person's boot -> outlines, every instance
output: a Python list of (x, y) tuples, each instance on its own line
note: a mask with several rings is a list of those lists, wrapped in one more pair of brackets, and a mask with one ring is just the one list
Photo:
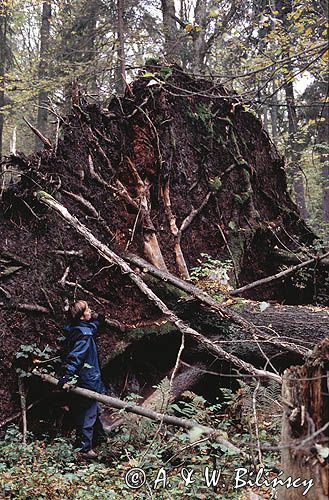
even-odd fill
[(90, 450), (83, 452), (81, 451), (78, 453), (79, 457), (87, 459), (96, 459), (98, 456), (96, 452), (94, 450), (90, 449)]

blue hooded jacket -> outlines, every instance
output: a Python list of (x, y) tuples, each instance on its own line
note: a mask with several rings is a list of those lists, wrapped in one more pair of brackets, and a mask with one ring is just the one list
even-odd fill
[(105, 387), (101, 378), (101, 372), (96, 344), (94, 338), (94, 334), (98, 331), (99, 324), (98, 320), (80, 320), (73, 324), (69, 324), (64, 327), (65, 337), (65, 353), (63, 361), (64, 379), (68, 381), (76, 374), (78, 377), (77, 386), (101, 393), (105, 393)]

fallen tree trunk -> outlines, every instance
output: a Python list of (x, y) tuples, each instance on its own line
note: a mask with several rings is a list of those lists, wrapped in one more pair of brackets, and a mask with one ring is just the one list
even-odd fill
[[(311, 350), (304, 346), (297, 345), (291, 341), (287, 342), (283, 339), (278, 339), (276, 335), (276, 330), (272, 328), (272, 333), (268, 333), (259, 329), (254, 323), (249, 320), (250, 316), (246, 318), (241, 314), (240, 310), (244, 310), (244, 307), (240, 307), (239, 314), (234, 310), (221, 304), (204, 291), (189, 283), (171, 274), (156, 268), (141, 258), (132, 254), (124, 254), (123, 258), (149, 273), (153, 276), (164, 281), (168, 282), (172, 285), (194, 297), (214, 311), (218, 313), (222, 318), (226, 317), (239, 327), (243, 328), (244, 332), (251, 333), (254, 339), (258, 339), (273, 344), (282, 349), (283, 348), (303, 356), (310, 354)], [(255, 314), (255, 319), (257, 318)]]
[(188, 326), (170, 310), (164, 303), (127, 264), (124, 260), (94, 237), (92, 233), (75, 217), (70, 214), (67, 209), (47, 193), (40, 191), (35, 194), (39, 201), (58, 212), (61, 216), (85, 238), (88, 243), (94, 247), (106, 260), (119, 266), (122, 272), (127, 273), (131, 279), (137, 286), (165, 315), (169, 320), (173, 322), (180, 331), (190, 336), (204, 347), (208, 349), (223, 359), (233, 364), (240, 369), (256, 377), (269, 378), (281, 383), (281, 377), (278, 375), (269, 371), (257, 369), (252, 365), (228, 353), (195, 330)]
[[(219, 435), (219, 432), (212, 428), (201, 425), (194, 421), (166, 415), (156, 412), (151, 409), (128, 403), (119, 399), (115, 398), (82, 388), (76, 387), (70, 389), (70, 392), (87, 398), (92, 399), (111, 407), (145, 417), (160, 423), (165, 423), (169, 425), (179, 426), (188, 430), (195, 429), (199, 429), (203, 434), (208, 436), (213, 439), (226, 448), (230, 449), (236, 453), (242, 454), (246, 455), (240, 449)], [(33, 370), (33, 374), (41, 378), (46, 382), (50, 383), (57, 386), (59, 380), (50, 375), (38, 372), (37, 370)]]
[[(329, 416), (328, 379), (329, 341), (327, 338), (316, 348), (311, 358), (302, 366), (288, 368), (284, 374), (282, 392), (283, 402), (285, 406), (282, 429), (282, 450), (281, 455), (284, 477), (312, 481), (311, 497), (324, 500), (329, 498), (329, 470), (328, 466), (329, 446)], [(296, 500), (302, 498), (298, 488), (288, 488), (281, 487), (279, 500)]]

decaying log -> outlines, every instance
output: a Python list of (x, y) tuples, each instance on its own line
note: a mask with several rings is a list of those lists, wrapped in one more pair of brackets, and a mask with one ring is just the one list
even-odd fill
[[(293, 367), (286, 370), (283, 378), (282, 395), (285, 408), (283, 416), (282, 435), (282, 448), (281, 455), (284, 477), (293, 479), (312, 480), (313, 484), (309, 493), (310, 498), (324, 500), (329, 498), (329, 393), (328, 375), (329, 369), (329, 340), (325, 339), (314, 351), (313, 355), (303, 366)], [(302, 498), (300, 488), (289, 488), (281, 487), (279, 500), (296, 500)]]
[[(181, 427), (188, 430), (197, 428), (205, 435), (207, 435), (222, 445), (226, 448), (230, 449), (236, 453), (246, 455), (242, 451), (230, 442), (223, 438), (218, 431), (212, 428), (201, 425), (194, 421), (166, 415), (156, 412), (151, 409), (132, 404), (115, 398), (82, 388), (76, 387), (70, 389), (70, 392), (92, 399), (111, 407), (145, 417), (158, 422), (162, 422), (167, 424)], [(57, 386), (59, 380), (48, 374), (41, 373), (34, 369), (33, 374), (40, 377), (46, 382), (50, 383)]]
[(40, 191), (34, 194), (39, 200), (59, 213), (77, 232), (83, 236), (88, 243), (92, 246), (108, 261), (112, 263), (116, 263), (124, 273), (129, 275), (130, 279), (135, 283), (142, 293), (146, 295), (180, 331), (190, 336), (204, 347), (226, 361), (233, 364), (240, 369), (256, 377), (269, 378), (281, 383), (281, 377), (274, 373), (264, 370), (260, 370), (233, 355), (230, 354), (189, 326), (174, 314), (166, 305), (145, 283), (128, 265), (123, 259), (116, 254), (107, 246), (98, 241), (94, 236), (76, 217), (72, 216), (66, 208), (46, 192)]
[(129, 253), (121, 256), (129, 262), (148, 272), (153, 276), (169, 283), (181, 290), (196, 298), (201, 302), (217, 313), (223, 318), (227, 318), (235, 324), (242, 328), (246, 332), (251, 334), (254, 339), (258, 339), (275, 345), (279, 348), (283, 348), (303, 356), (310, 354), (311, 350), (302, 345), (298, 345), (291, 341), (287, 342), (283, 339), (280, 339), (273, 329), (268, 333), (266, 329), (261, 329), (230, 308), (225, 306), (217, 301), (206, 292), (198, 288), (191, 283), (185, 281), (171, 274), (158, 269), (153, 266), (138, 256)]

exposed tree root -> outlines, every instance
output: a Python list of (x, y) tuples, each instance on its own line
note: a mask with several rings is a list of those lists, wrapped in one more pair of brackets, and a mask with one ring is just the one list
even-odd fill
[(137, 286), (175, 325), (181, 332), (189, 335), (206, 348), (223, 359), (233, 364), (240, 369), (257, 377), (268, 378), (281, 382), (281, 376), (265, 370), (259, 370), (249, 363), (247, 363), (233, 355), (228, 353), (195, 330), (187, 325), (171, 311), (170, 311), (166, 305), (145, 283), (128, 265), (125, 261), (106, 246), (96, 239), (90, 231), (74, 217), (69, 213), (67, 209), (53, 198), (47, 193), (38, 191), (36, 195), (39, 200), (59, 213), (80, 234), (108, 261), (116, 263), (120, 268), (122, 272), (129, 274), (130, 278)]

